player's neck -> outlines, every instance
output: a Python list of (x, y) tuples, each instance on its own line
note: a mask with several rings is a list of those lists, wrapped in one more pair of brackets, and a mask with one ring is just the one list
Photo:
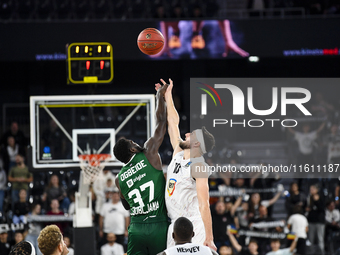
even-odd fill
[(191, 243), (191, 239), (190, 241), (178, 241), (174, 244), (176, 245), (180, 245), (188, 243)]
[(186, 160), (191, 158), (195, 158), (203, 156), (202, 155), (198, 150), (194, 149), (184, 149), (183, 159)]

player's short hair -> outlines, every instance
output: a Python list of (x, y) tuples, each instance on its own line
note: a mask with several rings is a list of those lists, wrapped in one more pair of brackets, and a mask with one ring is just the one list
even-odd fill
[(193, 225), (191, 221), (185, 217), (180, 217), (175, 221), (173, 231), (179, 240), (188, 240), (192, 238), (193, 230)]
[(277, 238), (273, 238), (272, 237), (271, 242), (277, 242), (281, 243), (281, 240)]
[(113, 149), (114, 154), (116, 158), (120, 161), (124, 163), (127, 163), (130, 159), (133, 153), (130, 150), (131, 145), (129, 141), (127, 139), (123, 138), (122, 138), (118, 140)]
[(45, 255), (49, 255), (53, 254), (62, 240), (62, 234), (58, 226), (54, 225), (49, 225), (42, 229), (37, 240), (38, 242), (38, 246), (41, 252)]
[(208, 152), (212, 150), (215, 145), (215, 139), (213, 135), (209, 132), (207, 130), (204, 125), (202, 128), (203, 137), (205, 145), (206, 151)]

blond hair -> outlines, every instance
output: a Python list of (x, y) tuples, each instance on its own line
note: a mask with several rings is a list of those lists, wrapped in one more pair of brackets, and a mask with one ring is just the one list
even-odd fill
[(37, 240), (38, 242), (38, 246), (41, 252), (45, 255), (49, 255), (53, 254), (62, 240), (62, 234), (58, 226), (54, 225), (49, 225), (42, 229)]

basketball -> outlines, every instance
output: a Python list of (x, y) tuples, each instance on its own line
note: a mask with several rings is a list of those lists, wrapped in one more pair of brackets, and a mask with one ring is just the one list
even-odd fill
[(154, 55), (158, 53), (163, 49), (165, 41), (163, 36), (161, 32), (158, 30), (154, 28), (146, 28), (140, 33), (137, 39), (137, 44), (139, 49), (145, 54), (150, 55)]

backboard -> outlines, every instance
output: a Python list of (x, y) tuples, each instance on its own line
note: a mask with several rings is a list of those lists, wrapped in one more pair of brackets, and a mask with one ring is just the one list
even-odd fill
[(80, 163), (78, 156), (81, 154), (110, 154), (111, 158), (105, 166), (118, 167), (122, 166), (122, 163), (115, 159), (112, 149), (116, 141), (121, 137), (125, 137), (134, 141), (142, 146), (154, 131), (155, 96), (151, 94), (139, 95), (134, 95), (97, 95), (53, 96), (30, 96), (30, 107), (31, 151), (30, 164), (34, 170), (42, 171), (44, 170), (49, 171), (52, 169), (79, 169)]

